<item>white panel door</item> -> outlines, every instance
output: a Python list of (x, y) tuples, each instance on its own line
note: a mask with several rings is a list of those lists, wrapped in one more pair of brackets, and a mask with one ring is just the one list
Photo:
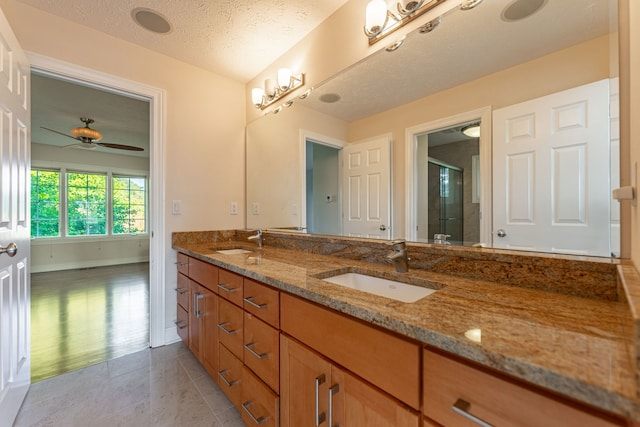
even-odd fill
[(16, 254), (10, 257), (8, 253), (0, 253), (0, 427), (11, 426), (27, 392), (30, 382), (30, 292), (29, 261), (30, 247), (29, 214), (30, 138), (30, 72), (29, 65), (3, 14), (0, 11), (0, 246), (7, 248), (11, 242), (17, 246)]
[(493, 246), (500, 248), (601, 256), (610, 256), (610, 198), (609, 89), (608, 79), (493, 111), (493, 171), (494, 205)]
[(343, 223), (343, 234), (352, 237), (367, 237), (385, 239), (389, 239), (391, 235), (390, 218), (390, 141), (388, 136), (365, 142), (349, 144), (342, 149), (343, 169), (343, 177), (342, 194), (344, 202)]

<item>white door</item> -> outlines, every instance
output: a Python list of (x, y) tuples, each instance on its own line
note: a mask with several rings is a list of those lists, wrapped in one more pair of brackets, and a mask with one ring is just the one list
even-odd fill
[(494, 207), (493, 246), (500, 248), (601, 256), (610, 256), (610, 239), (609, 102), (608, 79), (493, 111), (493, 168)]
[(342, 192), (344, 202), (343, 223), (343, 232), (344, 236), (389, 239), (391, 235), (390, 218), (390, 206), (391, 202), (390, 193), (390, 137), (381, 137), (370, 141), (349, 144), (343, 148), (343, 179)]
[(29, 212), (30, 140), (30, 71), (28, 62), (17, 42), (4, 15), (0, 12), (0, 246), (8, 248), (11, 242), (17, 246), (17, 253), (11, 258), (8, 253), (0, 253), (0, 427), (11, 426), (26, 394), (30, 383), (30, 292), (29, 257), (30, 251)]

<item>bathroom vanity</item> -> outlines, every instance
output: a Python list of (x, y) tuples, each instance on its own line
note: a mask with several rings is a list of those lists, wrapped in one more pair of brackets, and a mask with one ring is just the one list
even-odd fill
[[(415, 244), (408, 245), (412, 269), (407, 273), (398, 273), (382, 260), (390, 248), (380, 241), (267, 232), (262, 251), (246, 240), (249, 233), (241, 231), (174, 233), (172, 246), (178, 251), (177, 332), (239, 410), (246, 425), (287, 426), (363, 426), (374, 425), (395, 426), (479, 425), (539, 425), (584, 426), (635, 425), (640, 420), (636, 360), (634, 307), (624, 288), (640, 289), (640, 280), (617, 260), (544, 255), (533, 256), (488, 249), (471, 249)], [(341, 273), (356, 273), (429, 288), (435, 291), (415, 302), (404, 302), (322, 280)]]

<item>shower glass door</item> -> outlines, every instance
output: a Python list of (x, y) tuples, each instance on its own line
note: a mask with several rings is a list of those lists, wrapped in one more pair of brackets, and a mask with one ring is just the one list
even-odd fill
[(429, 157), (428, 168), (429, 195), (428, 200), (429, 211), (428, 218), (429, 237), (431, 237), (435, 234), (445, 234), (450, 235), (449, 240), (456, 242), (463, 242), (463, 169), (437, 160)]

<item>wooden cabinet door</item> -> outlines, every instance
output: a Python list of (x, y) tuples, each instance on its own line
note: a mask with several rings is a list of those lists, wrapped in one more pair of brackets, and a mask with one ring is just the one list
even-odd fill
[(418, 427), (420, 422), (420, 415), (401, 403), (347, 372), (332, 365), (331, 372), (331, 382), (328, 393), (328, 421), (327, 426), (365, 426), (388, 427)]
[(202, 300), (204, 297), (204, 288), (194, 281), (190, 279), (190, 300), (189, 323), (189, 348), (194, 355), (200, 360), (201, 358), (201, 331), (202, 327), (201, 320), (203, 307)]
[(252, 314), (244, 312), (244, 363), (262, 380), (277, 393), (279, 390), (279, 363), (280, 359), (279, 344), (279, 331)]
[(242, 419), (246, 426), (255, 426), (260, 425), (266, 427), (276, 427), (280, 426), (279, 419), (279, 397), (261, 381), (245, 366), (242, 372), (241, 402), (242, 412)]
[(243, 312), (241, 308), (231, 303), (223, 298), (219, 298), (218, 322), (219, 336), (219, 341), (237, 357), (241, 360), (243, 360)]
[(200, 300), (199, 304), (202, 311), (201, 324), (202, 328), (201, 333), (201, 362), (209, 374), (215, 379), (217, 379), (219, 362), (218, 346), (219, 336), (219, 329), (217, 325), (218, 317), (218, 296), (214, 293), (206, 288), (202, 288), (204, 297)]
[(280, 368), (281, 384), (280, 390), (281, 412), (281, 427), (315, 427), (319, 425), (326, 425), (328, 405), (328, 394), (331, 371), (331, 366), (329, 362), (297, 342), (281, 334), (281, 364)]

